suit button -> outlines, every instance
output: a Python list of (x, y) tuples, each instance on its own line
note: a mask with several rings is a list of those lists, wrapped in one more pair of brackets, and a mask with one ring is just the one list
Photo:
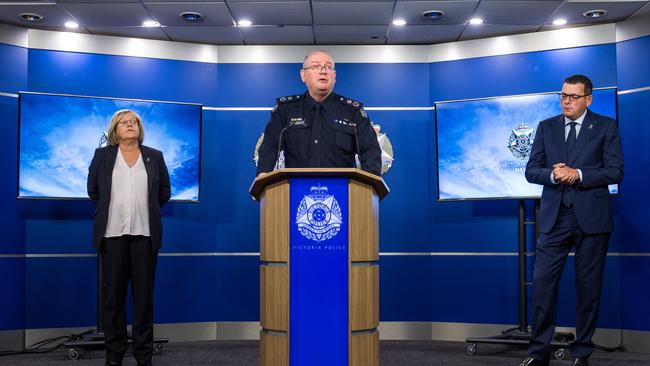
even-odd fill
[(314, 143), (317, 144), (318, 142), (317, 138), (315, 141), (314, 139)]

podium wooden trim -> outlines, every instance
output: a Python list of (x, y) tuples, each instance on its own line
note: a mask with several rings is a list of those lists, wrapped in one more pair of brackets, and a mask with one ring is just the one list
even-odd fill
[(261, 366), (295, 366), (290, 364), (290, 271), (291, 266), (289, 248), (291, 216), (290, 211), (290, 177), (348, 177), (348, 366), (379, 366), (379, 356), (379, 202), (390, 192), (382, 178), (354, 168), (288, 168), (265, 174), (256, 178), (250, 189), (250, 193), (260, 204), (260, 320), (262, 328), (260, 335)]

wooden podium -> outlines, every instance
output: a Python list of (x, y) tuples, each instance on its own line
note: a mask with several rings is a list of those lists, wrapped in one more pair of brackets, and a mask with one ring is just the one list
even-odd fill
[(353, 168), (286, 168), (258, 177), (250, 188), (251, 195), (260, 202), (260, 274), (261, 366), (313, 366), (317, 365), (340, 366), (373, 366), (379, 364), (379, 284), (378, 247), (379, 201), (390, 192), (381, 177)]

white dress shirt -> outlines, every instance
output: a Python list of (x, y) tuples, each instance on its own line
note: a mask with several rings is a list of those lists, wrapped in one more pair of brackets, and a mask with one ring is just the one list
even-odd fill
[(119, 148), (118, 148), (116, 160), (112, 174), (112, 178), (111, 195), (109, 205), (107, 228), (104, 237), (118, 237), (124, 235), (135, 235), (150, 236), (148, 209), (148, 197), (147, 174), (141, 153), (134, 165), (130, 168), (127, 164)]

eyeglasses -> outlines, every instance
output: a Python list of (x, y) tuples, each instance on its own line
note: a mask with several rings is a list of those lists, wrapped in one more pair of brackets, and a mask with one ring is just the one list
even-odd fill
[(585, 95), (569, 94), (561, 93), (558, 95), (561, 101), (568, 99), (571, 101), (577, 101), (581, 98), (589, 96), (590, 95)]
[(321, 71), (330, 72), (334, 72), (335, 70), (334, 66), (329, 64), (325, 65), (323, 65), (315, 64), (307, 67), (303, 67), (304, 70), (308, 70), (314, 72)]
[(121, 126), (132, 125), (137, 125), (138, 123), (138, 121), (136, 120), (122, 120), (117, 123)]

